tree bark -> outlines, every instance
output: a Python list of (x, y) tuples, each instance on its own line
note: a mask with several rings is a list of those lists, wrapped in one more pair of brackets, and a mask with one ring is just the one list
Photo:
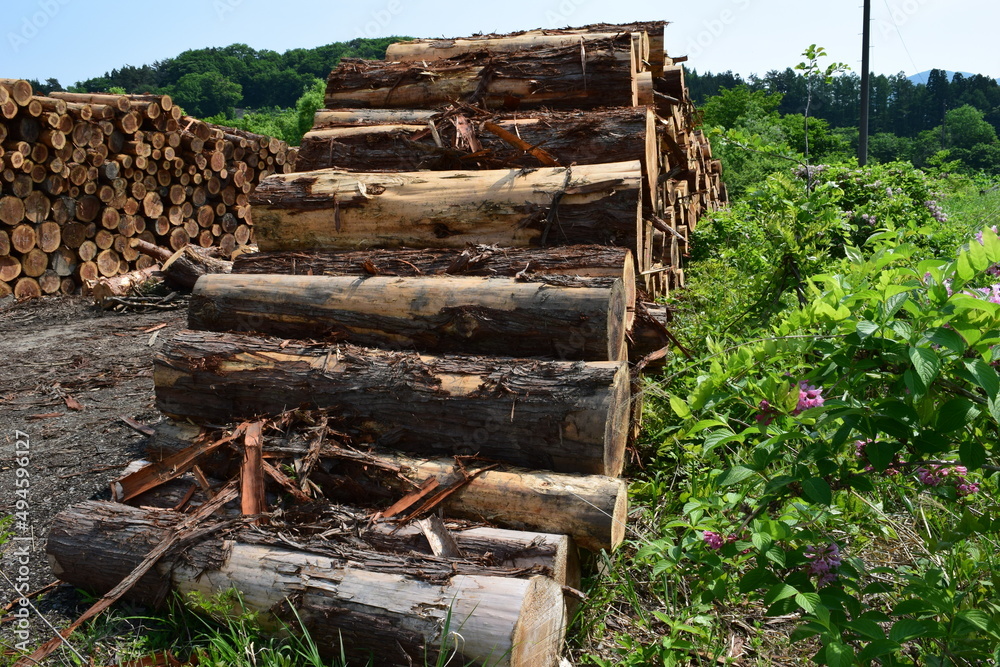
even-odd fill
[[(288, 600), (325, 658), (338, 656), (342, 648), (353, 661), (373, 657), (376, 665), (404, 665), (450, 651), (456, 643), (450, 632), (460, 633), (464, 641), (457, 642), (463, 661), (486, 665), (555, 666), (565, 629), (561, 586), (547, 576), (514, 578), (498, 568), (482, 568), (480, 575), (472, 566), (450, 568), (451, 560), (392, 555), (344, 548), (293, 550), (268, 544), (266, 536), (258, 536), (251, 542), (211, 538), (188, 550), (186, 558), (161, 561), (127, 595), (146, 604), (159, 602), (165, 589), (173, 589), (185, 595), (195, 591), (211, 596), (235, 588), (241, 593), (231, 612), (258, 611), (265, 627), (277, 628), (276, 619), (295, 622)], [(68, 583), (102, 593), (126, 577), (185, 516), (168, 510), (141, 509), (115, 503), (90, 501), (65, 509), (54, 523), (47, 546), (55, 574)], [(100, 557), (100, 569), (88, 566)]]
[(213, 274), (221, 274), (230, 273), (232, 266), (231, 262), (214, 257), (204, 249), (187, 245), (177, 251), (163, 263), (162, 270), (168, 283), (175, 287), (190, 291), (201, 276)]
[(257, 414), (275, 414), (292, 407), (329, 408), (341, 412), (348, 426), (398, 448), (428, 454), (474, 454), (524, 467), (615, 476), (621, 472), (628, 429), (629, 380), (627, 364), (620, 362), (566, 362), (470, 357), (430, 357), (409, 353), (372, 350), (339, 343), (335, 348), (246, 335), (188, 331), (181, 332), (154, 360), (154, 377), (158, 407), (169, 416), (219, 423)]
[[(329, 77), (325, 100), (326, 108), (435, 108), (457, 101), (476, 104), (490, 108), (535, 108), (539, 107), (580, 109), (610, 106), (633, 106), (633, 71), (630, 34), (588, 42), (582, 50), (579, 44), (568, 46), (496, 55), (486, 64), (475, 54), (416, 65), (356, 59), (343, 59)], [(639, 104), (651, 104), (653, 99), (642, 99)]]
[(470, 243), (496, 244), (521, 247), (554, 244), (606, 244), (636, 247), (642, 184), (640, 161), (596, 165), (540, 169), (529, 172), (516, 170), (417, 172), (386, 174), (356, 174), (327, 170), (269, 177), (258, 187), (252, 199), (257, 242), (261, 250), (350, 249), (369, 247), (463, 247)]
[(92, 295), (96, 304), (104, 308), (108, 308), (115, 304), (108, 299), (128, 295), (133, 289), (149, 281), (160, 282), (162, 279), (152, 275), (160, 270), (159, 264), (143, 269), (138, 269), (114, 277), (98, 280), (92, 288)]
[[(488, 128), (490, 124), (514, 135), (530, 147), (537, 147), (561, 166), (643, 160), (645, 172), (649, 172), (650, 160), (655, 168), (659, 155), (646, 153), (646, 136), (648, 123), (646, 118), (653, 113), (646, 108), (619, 108), (585, 112), (575, 111), (534, 111), (528, 114), (485, 114), (477, 116), (447, 112), (431, 118), (442, 146), (438, 146), (427, 122), (402, 124), (393, 121), (394, 112), (371, 110), (368, 124), (314, 129), (303, 137), (297, 164), (298, 171), (334, 168), (352, 171), (401, 171), (554, 166), (540, 159), (537, 153), (519, 147)], [(469, 120), (478, 144), (473, 147), (458, 133), (459, 119)]]
[(445, 277), (364, 277), (251, 275), (208, 275), (200, 279), (193, 290), (188, 322), (189, 328), (216, 331), (248, 331), (295, 338), (343, 340), (362, 346), (430, 352), (553, 358), (563, 360), (618, 361), (627, 357), (625, 346), (626, 296), (623, 284), (617, 281), (609, 288), (554, 287), (537, 283), (520, 283), (511, 278)]

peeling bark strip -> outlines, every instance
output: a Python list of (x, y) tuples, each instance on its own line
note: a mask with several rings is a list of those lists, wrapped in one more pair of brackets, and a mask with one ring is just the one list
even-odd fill
[(621, 360), (626, 358), (625, 327), (628, 307), (624, 285), (617, 280), (608, 288), (554, 287), (538, 283), (521, 283), (511, 278), (445, 277), (348, 277), (260, 275), (206, 275), (196, 284), (189, 310), (188, 326), (193, 329), (255, 332), (294, 338), (337, 339), (368, 347), (412, 349), (423, 352), (497, 355), (519, 357), (545, 357), (566, 360)]
[(325, 99), (326, 108), (399, 108), (432, 109), (458, 100), (492, 108), (586, 108), (652, 104), (652, 91), (636, 101), (634, 93), (636, 82), (642, 75), (635, 70), (631, 34), (620, 35), (564, 46), (503, 54), (493, 54), (485, 63), (480, 54), (472, 53), (420, 64), (344, 59), (329, 76)]
[(241, 415), (276, 414), (292, 407), (330, 408), (350, 426), (403, 450), (442, 454), (474, 454), (526, 467), (617, 476), (621, 471), (628, 430), (629, 378), (626, 362), (564, 362), (473, 357), (426, 356), (361, 348), (345, 344), (336, 346), (292, 344), (274, 338), (190, 331), (181, 332), (154, 360), (157, 407), (171, 416), (224, 424)]
[[(397, 123), (391, 111), (372, 110), (368, 112), (369, 124), (314, 129), (304, 135), (296, 164), (297, 171), (331, 168), (363, 172), (466, 169), (485, 168), (561, 166), (616, 162), (643, 159), (646, 148), (647, 116), (653, 112), (646, 108), (616, 108), (583, 112), (542, 110), (516, 114), (474, 114), (473, 110), (435, 114), (433, 120), (444, 144), (439, 148), (426, 123)], [(467, 116), (482, 146), (474, 151), (459, 135), (457, 121)], [(559, 165), (545, 164), (545, 156), (558, 160)], [(501, 137), (506, 132), (522, 143)], [(661, 124), (658, 133), (663, 134), (666, 128)], [(658, 146), (656, 139), (651, 139), (652, 146)], [(491, 127), (501, 130), (499, 136)], [(537, 146), (535, 155), (530, 149)]]
[[(376, 247), (462, 248), (468, 244), (494, 244), (521, 247), (540, 245), (545, 234), (552, 245), (597, 244), (636, 248), (643, 186), (640, 160), (628, 162), (530, 170), (506, 170), (375, 173), (362, 174), (328, 170), (271, 176), (259, 185), (252, 198), (257, 239), (261, 251), (323, 249), (353, 250)], [(340, 214), (334, 217), (334, 200)]]
[[(417, 664), (458, 647), (463, 663), (517, 667), (554, 666), (565, 634), (562, 586), (545, 575), (514, 579), (515, 572), (428, 556), (384, 554), (355, 550), (341, 554), (336, 548), (297, 550), (273, 546), (281, 541), (264, 533), (245, 533), (256, 542), (215, 540), (192, 550), (185, 561), (157, 565), (154, 580), (183, 594), (195, 591), (212, 595), (237, 587), (245, 608), (260, 612), (265, 625), (275, 626), (277, 619), (295, 623), (289, 599), (324, 657), (339, 656), (342, 647), (351, 661), (363, 664), (371, 657), (377, 665)], [(47, 548), (58, 576), (75, 585), (101, 592), (130, 572), (143, 560), (145, 545), (162, 542), (185, 517), (177, 513), (89, 500), (64, 510), (54, 522)], [(132, 598), (149, 603), (149, 593), (133, 589)], [(460, 632), (464, 642), (444, 633), (450, 613), (450, 632)], [(80, 564), (101, 560), (100, 573)], [(472, 565), (480, 574), (464, 574)]]

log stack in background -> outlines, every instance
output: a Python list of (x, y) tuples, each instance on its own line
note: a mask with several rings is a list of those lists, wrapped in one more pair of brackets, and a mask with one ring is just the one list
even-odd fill
[[(490, 204), (513, 188), (540, 177), (525, 170), (541, 170), (554, 185), (547, 190), (548, 203), (533, 199), (519, 224), (505, 237), (483, 235), (478, 241), (514, 247), (598, 243), (626, 246), (633, 252), (640, 287), (652, 298), (684, 284), (683, 265), (688, 236), (700, 216), (727, 203), (720, 165), (702, 132), (694, 128), (694, 110), (685, 85), (682, 58), (670, 59), (664, 49), (664, 22), (653, 22), (445, 40), (424, 40), (390, 45), (385, 61), (346, 60), (329, 76), (325, 109), (317, 113), (313, 130), (304, 136), (296, 171), (303, 172), (332, 168), (348, 173), (326, 177), (296, 191), (274, 178), (258, 196), (260, 213), (275, 227), (291, 222), (307, 206), (316, 209), (333, 177), (338, 200), (352, 177), (364, 186), (379, 179), (370, 172), (449, 171), (439, 176), (448, 188), (474, 188)], [(581, 241), (577, 225), (564, 219), (568, 203), (585, 198), (598, 210), (605, 208), (590, 189), (622, 192), (611, 163), (631, 163), (642, 173), (641, 204), (635, 229), (623, 235), (619, 226)], [(333, 233), (316, 226), (280, 247), (264, 241), (261, 249), (277, 250), (387, 246), (385, 239), (358, 233), (344, 222), (362, 211), (345, 208), (334, 230), (342, 241), (329, 241)], [(464, 240), (449, 227), (434, 229), (438, 240), (396, 238), (397, 245), (455, 247)], [(442, 212), (408, 199), (411, 215), (400, 219), (400, 226), (438, 220)], [(398, 191), (383, 183), (351, 205), (376, 212), (383, 207), (382, 185), (391, 197)], [(580, 173), (596, 174), (586, 185), (579, 183)], [(462, 176), (460, 171), (493, 170), (485, 174)], [(393, 178), (405, 186), (406, 173)], [(450, 206), (446, 214), (466, 213)]]
[(57, 293), (72, 293), (89, 282), (147, 268), (154, 262), (129, 244), (134, 237), (176, 251), (188, 244), (219, 248), (225, 256), (252, 239), (252, 224), (249, 197), (257, 183), (271, 174), (291, 171), (295, 152), (278, 140), (185, 117), (168, 96), (54, 93), (49, 97), (34, 95), (29, 83), (21, 80), (0, 79), (0, 297), (13, 292), (18, 298)]

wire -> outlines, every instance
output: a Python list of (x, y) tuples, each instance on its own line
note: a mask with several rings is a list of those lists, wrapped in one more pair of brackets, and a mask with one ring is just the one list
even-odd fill
[[(883, 0), (887, 11), (895, 29), (901, 44), (912, 66), (915, 73), (919, 73), (918, 68), (904, 40), (898, 25), (896, 22), (887, 0)], [(923, 82), (925, 86), (928, 83), (926, 74)]]

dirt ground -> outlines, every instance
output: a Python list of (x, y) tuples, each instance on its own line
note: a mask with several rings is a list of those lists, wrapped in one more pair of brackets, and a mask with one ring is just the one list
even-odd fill
[[(109, 484), (127, 463), (142, 456), (146, 438), (119, 419), (125, 417), (150, 425), (162, 419), (154, 406), (152, 357), (175, 332), (184, 327), (187, 309), (124, 313), (106, 312), (95, 307), (90, 298), (78, 297), (55, 297), (18, 303), (8, 298), (0, 302), (0, 517), (26, 511), (9, 529), (13, 538), (0, 548), (0, 572), (11, 581), (0, 578), (0, 604), (5, 605), (16, 596), (13, 586), (27, 584), (32, 591), (54, 581), (44, 550), (48, 530), (58, 512), (71, 504), (95, 497), (109, 498)], [(81, 602), (74, 590), (64, 587), (44, 597), (38, 607), (56, 616), (71, 615)], [(17, 500), (26, 501), (18, 509)]]

